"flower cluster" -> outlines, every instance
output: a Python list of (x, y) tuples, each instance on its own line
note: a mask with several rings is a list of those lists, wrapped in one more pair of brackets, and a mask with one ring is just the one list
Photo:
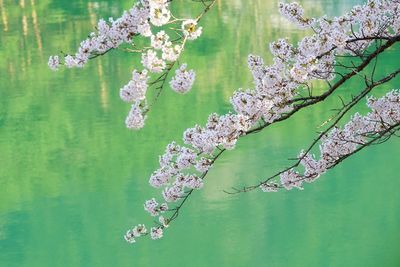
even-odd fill
[(232, 149), (234, 148), (239, 137), (245, 134), (247, 130), (249, 130), (252, 125), (249, 121), (248, 117), (240, 114), (228, 114), (220, 116), (214, 113), (209, 116), (206, 127), (195, 126), (194, 128), (190, 128), (185, 131), (183, 139), (185, 143), (190, 145), (200, 152), (211, 155), (215, 152), (217, 148), (221, 147), (224, 149)]
[(305, 28), (310, 26), (311, 19), (304, 18), (304, 10), (298, 3), (294, 2), (292, 3), (287, 4), (281, 3), (279, 3), (279, 10), (282, 15), (283, 16), (288, 19), (292, 22), (300, 27), (304, 27)]
[[(290, 190), (294, 188), (302, 189), (303, 182), (312, 183), (328, 170), (336, 165), (342, 160), (353, 153), (362, 146), (366, 146), (370, 141), (376, 137), (381, 137), (383, 133), (392, 127), (400, 123), (400, 90), (392, 90), (384, 96), (378, 99), (372, 97), (368, 98), (367, 106), (372, 110), (364, 116), (357, 113), (342, 128), (336, 127), (321, 138), (320, 151), (320, 158), (317, 160), (315, 155), (308, 153), (301, 152), (299, 156), (300, 163), (304, 169), (302, 173), (292, 168), (284, 172), (280, 176), (279, 185), (285, 189)], [(275, 182), (266, 182), (259, 187), (265, 192), (276, 192), (280, 186)]]
[(179, 93), (185, 94), (186, 93), (191, 90), (192, 87), (195, 79), (195, 72), (192, 70), (186, 70), (187, 66), (187, 64), (183, 64), (176, 70), (175, 75), (170, 82), (170, 85), (173, 90)]
[(148, 79), (149, 79), (147, 70), (143, 70), (142, 72), (137, 72), (139, 71), (135, 70), (132, 73), (132, 80), (126, 85), (122, 88), (120, 90), (120, 96), (123, 101), (126, 102), (130, 103), (143, 100), (146, 98), (146, 94), (148, 87)]
[[(130, 9), (124, 12), (122, 16), (116, 19), (111, 18), (107, 21), (103, 19), (99, 20), (96, 31), (91, 33), (87, 39), (81, 42), (77, 52), (73, 55), (65, 55), (63, 59), (56, 55), (49, 58), (48, 65), (50, 69), (57, 70), (63, 65), (70, 68), (76, 67), (81, 68), (91, 59), (104, 54), (123, 45), (132, 45), (135, 49), (124, 48), (126, 52), (141, 53), (141, 63), (144, 70), (140, 71), (134, 69), (132, 79), (120, 91), (121, 99), (126, 102), (134, 103), (126, 121), (127, 128), (138, 129), (143, 128), (148, 106), (145, 102), (147, 88), (153, 86), (161, 90), (169, 73), (182, 53), (187, 40), (195, 40), (202, 34), (202, 27), (198, 27), (198, 22), (202, 15), (194, 19), (179, 19), (172, 15), (169, 6), (172, 1), (164, 0), (141, 0)], [(171, 82), (171, 86), (174, 91), (181, 93), (187, 92), (193, 86), (195, 75), (193, 70), (187, 71), (184, 63), (177, 71), (177, 75)], [(144, 37), (151, 45), (138, 50), (134, 43), (134, 37)], [(172, 24), (170, 28), (170, 33), (159, 29), (160, 26)], [(149, 82), (149, 77), (152, 73), (160, 76), (153, 82)], [(213, 4), (206, 5), (205, 13)], [(178, 37), (170, 38), (171, 33)]]
[(48, 61), (48, 65), (51, 70), (56, 71), (57, 71), (60, 64), (60, 61), (59, 56), (55, 55), (56, 56), (50, 56)]
[[(125, 121), (126, 127), (129, 129), (140, 129), (144, 127), (144, 124), (146, 117), (143, 113), (142, 110), (146, 110), (147, 106), (146, 102), (144, 102), (136, 101), (133, 105), (132, 103), (131, 109)], [(144, 105), (142, 108), (142, 103), (144, 103)]]

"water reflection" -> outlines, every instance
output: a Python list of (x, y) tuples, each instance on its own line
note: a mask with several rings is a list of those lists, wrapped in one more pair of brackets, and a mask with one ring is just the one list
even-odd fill
[(8, 20), (6, 8), (4, 6), (3, 0), (0, 0), (0, 10), (2, 18), (3, 29), (6, 33), (8, 30)]

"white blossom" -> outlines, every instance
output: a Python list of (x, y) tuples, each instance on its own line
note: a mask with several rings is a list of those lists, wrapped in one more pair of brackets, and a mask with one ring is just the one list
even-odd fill
[(201, 151), (205, 153), (211, 153), (219, 146), (220, 146), (226, 149), (234, 149), (237, 139), (251, 127), (251, 124), (246, 116), (234, 114), (230, 114), (219, 116), (216, 114), (210, 114), (207, 125), (204, 129), (199, 126), (187, 129), (184, 134), (184, 142)]
[(169, 41), (169, 37), (166, 33), (166, 32), (162, 30), (163, 31), (159, 31), (156, 35), (152, 35), (151, 38), (151, 45), (154, 49), (161, 50), (165, 44), (166, 43)]
[(301, 184), (302, 186), (302, 182), (300, 180), (301, 177), (299, 173), (294, 171), (295, 170), (288, 170), (280, 175), (280, 180), (281, 184), (286, 188), (284, 189), (290, 190), (295, 187), (299, 188), (297, 189), (302, 189)]
[(209, 159), (202, 157), (196, 162), (195, 166), (196, 170), (202, 173), (207, 172), (212, 165), (212, 161)]
[(70, 55), (66, 55), (64, 59), (64, 63), (67, 68), (72, 68), (77, 66), (77, 60), (75, 59), (76, 58)]
[(187, 38), (189, 40), (194, 40), (198, 38), (201, 35), (202, 31), (202, 27), (197, 27), (197, 21), (192, 19), (188, 19), (190, 20), (185, 20), (182, 24), (182, 29), (184, 34)]
[(204, 183), (201, 178), (198, 177), (194, 175), (186, 175), (185, 177), (184, 186), (190, 189), (201, 189), (204, 185)]
[(159, 5), (150, 4), (150, 21), (153, 25), (157, 26), (161, 26), (167, 24), (169, 21), (171, 17), (171, 14), (167, 4)]
[(141, 108), (140, 107), (140, 102), (138, 101), (131, 106), (131, 109), (125, 121), (126, 127), (130, 129), (134, 129), (135, 130), (140, 129), (144, 127), (144, 123), (146, 118), (146, 116), (143, 116), (143, 112)]
[(150, 14), (148, 9), (137, 2), (130, 10), (124, 12), (122, 16), (114, 20), (111, 18), (107, 21), (100, 19), (97, 26), (97, 31), (89, 34), (89, 38), (81, 42), (76, 55), (66, 56), (64, 63), (67, 67), (83, 67), (88, 61), (90, 57), (105, 53), (109, 50), (119, 47), (122, 43), (130, 43), (135, 35), (141, 35), (147, 37), (151, 36), (151, 32), (149, 22)]
[(292, 60), (293, 55), (294, 53), (294, 49), (292, 44), (289, 44), (287, 40), (285, 39), (280, 39), (276, 41), (271, 43), (270, 46), (270, 50), (272, 54), (276, 57), (278, 57), (286, 61)]
[(279, 10), (281, 14), (292, 22), (301, 27), (306, 27), (310, 25), (310, 21), (302, 16), (305, 14), (303, 8), (297, 3), (295, 2), (287, 4), (285, 3), (279, 3)]
[(160, 224), (165, 228), (168, 228), (169, 226), (168, 221), (169, 220), (164, 217), (165, 216), (160, 216), (159, 219)]
[(132, 73), (132, 78), (127, 85), (120, 89), (120, 96), (123, 101), (128, 102), (135, 102), (139, 100), (144, 100), (146, 96), (146, 92), (148, 88), (148, 79), (149, 79), (147, 70), (143, 70), (142, 72), (137, 72), (139, 71), (135, 70)]
[(128, 243), (132, 243), (131, 244), (136, 242), (135, 237), (132, 231), (133, 230), (128, 230), (124, 236), (124, 238)]
[(163, 237), (163, 229), (160, 227), (152, 227), (150, 233), (151, 239), (155, 240), (159, 239)]
[(155, 198), (151, 198), (153, 199), (146, 201), (144, 205), (144, 209), (149, 212), (152, 216), (156, 216), (158, 215), (158, 211), (156, 211), (157, 207), (158, 207), (158, 203), (156, 202)]
[(176, 70), (175, 75), (170, 82), (170, 85), (172, 89), (176, 92), (181, 93), (183, 94), (188, 92), (192, 88), (195, 78), (195, 74), (194, 70), (186, 70), (187, 66), (187, 64), (183, 64)]
[(134, 236), (137, 237), (141, 237), (139, 236), (146, 234), (147, 232), (147, 230), (145, 226), (146, 225), (140, 224), (136, 226), (132, 229), (132, 231)]
[(175, 185), (171, 187), (166, 187), (162, 193), (163, 196), (165, 201), (168, 202), (175, 202), (179, 200), (183, 195), (184, 194), (183, 187), (179, 185)]
[(150, 185), (156, 188), (159, 188), (167, 184), (168, 183), (170, 178), (175, 175), (174, 169), (170, 167), (164, 167), (154, 171), (149, 180)]
[(58, 70), (60, 64), (59, 57), (57, 56), (50, 56), (49, 58), (48, 65), (50, 69), (54, 71)]
[(145, 68), (146, 68), (151, 72), (156, 73), (160, 73), (165, 69), (166, 65), (165, 61), (157, 57), (157, 53), (156, 52), (152, 50), (148, 50), (148, 51), (143, 53), (141, 62)]
[(166, 203), (162, 203), (161, 205), (153, 198), (151, 199), (146, 201), (144, 205), (144, 209), (152, 215), (150, 216), (158, 216), (160, 212), (161, 213), (162, 213), (168, 210), (168, 206)]
[(162, 58), (167, 61), (174, 62), (178, 59), (182, 51), (183, 47), (180, 45), (177, 44), (173, 46), (171, 42), (167, 42), (162, 48)]
[(184, 147), (183, 147), (178, 155), (176, 159), (176, 168), (180, 170), (189, 168), (195, 164), (197, 156), (197, 154), (194, 150)]

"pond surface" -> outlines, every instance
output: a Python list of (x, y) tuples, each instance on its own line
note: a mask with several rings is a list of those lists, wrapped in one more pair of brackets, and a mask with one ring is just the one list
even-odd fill
[[(288, 158), (292, 158), (314, 138), (321, 124), (333, 114), (332, 108), (340, 104), (339, 97), (332, 97), (327, 103), (299, 113), (290, 121), (276, 125), (259, 134), (242, 139), (235, 150), (225, 154), (210, 172), (204, 189), (194, 194), (176, 222), (168, 230), (162, 240), (154, 241), (143, 239), (132, 247), (121, 238), (133, 224), (150, 221), (141, 204), (156, 193), (148, 184), (148, 177), (158, 166), (158, 156), (171, 140), (180, 140), (183, 131), (197, 123), (204, 123), (211, 112), (225, 113), (230, 110), (229, 97), (235, 89), (253, 86), (246, 63), (248, 53), (261, 54), (267, 61), (271, 59), (267, 46), (268, 42), (283, 37), (296, 41), (305, 33), (294, 28), (278, 15), (276, 0), (223, 0), (203, 19), (204, 32), (201, 38), (187, 47), (184, 58), (197, 72), (198, 78), (192, 91), (180, 97), (167, 88), (151, 113), (142, 132), (133, 132), (126, 129), (123, 122), (129, 107), (119, 99), (119, 88), (127, 82), (137, 60), (120, 52), (113, 52), (92, 62), (82, 70), (63, 70), (53, 73), (47, 67), (48, 56), (61, 51), (73, 51), (101, 17), (117, 16), (131, 5), (133, 1), (0, 0), (0, 267), (85, 266), (107, 267), (114, 266), (240, 267), (245, 266), (315, 267), (326, 266), (400, 266), (400, 194), (399, 157), (400, 141), (396, 139), (361, 152), (325, 175), (314, 184), (306, 185), (305, 190), (265, 194), (257, 192), (234, 196), (223, 193), (223, 189), (253, 183), (288, 165)], [(310, 15), (338, 15), (361, 1), (337, 0), (301, 1)], [(381, 60), (380, 75), (398, 66), (399, 51), (390, 50)], [(356, 80), (348, 83), (339, 93), (346, 98), (361, 88)], [(180, 0), (174, 9), (181, 14), (190, 14), (191, 4)], [(398, 87), (398, 78), (383, 88)], [(363, 104), (358, 110), (366, 111)]]

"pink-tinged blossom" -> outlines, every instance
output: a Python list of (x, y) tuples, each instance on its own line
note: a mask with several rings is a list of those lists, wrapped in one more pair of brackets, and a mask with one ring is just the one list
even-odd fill
[(104, 53), (111, 49), (117, 48), (124, 43), (130, 43), (135, 35), (141, 35), (147, 37), (151, 36), (150, 26), (148, 21), (150, 16), (149, 10), (140, 3), (136, 3), (130, 10), (124, 12), (122, 16), (114, 20), (110, 17), (109, 21), (99, 20), (97, 27), (97, 31), (89, 34), (89, 38), (81, 42), (78, 52), (70, 58), (66, 58), (65, 64), (69, 67), (83, 67), (91, 56)]
[(183, 185), (188, 188), (191, 189), (201, 189), (204, 185), (202, 179), (194, 175), (190, 174), (185, 176), (185, 180)]
[(286, 18), (300, 27), (309, 27), (310, 25), (310, 20), (307, 19), (303, 17), (304, 15), (304, 10), (298, 3), (294, 2), (289, 4), (283, 3), (279, 3), (279, 10), (282, 15)]
[(155, 240), (159, 239), (163, 237), (163, 229), (160, 227), (152, 227), (150, 233), (151, 239)]
[(144, 70), (141, 72), (136, 71), (138, 70), (134, 70), (132, 74), (132, 78), (127, 85), (120, 89), (120, 95), (121, 99), (125, 102), (130, 102), (130, 103), (143, 100), (146, 98), (146, 94), (148, 87), (148, 83), (147, 83), (149, 78), (147, 74), (147, 70)]
[(165, 69), (166, 65), (165, 61), (164, 61), (158, 57), (156, 52), (152, 50), (148, 50), (148, 51), (143, 53), (141, 62), (145, 68), (147, 68), (150, 72), (155, 73), (160, 73)]
[(163, 186), (167, 185), (171, 178), (177, 174), (178, 172), (178, 170), (173, 166), (164, 166), (154, 172), (153, 173), (150, 178), (149, 181), (149, 182), (152, 187), (159, 188)]
[(163, 197), (166, 202), (175, 202), (182, 198), (182, 197), (184, 193), (183, 186), (181, 185), (173, 185), (175, 186), (167, 187), (166, 187), (162, 193)]
[(292, 57), (295, 52), (292, 44), (288, 43), (289, 42), (285, 39), (280, 39), (276, 41), (271, 43), (270, 44), (270, 50), (273, 55), (274, 56), (280, 58), (285, 61), (293, 60), (292, 59)]
[(140, 106), (140, 102), (138, 101), (132, 105), (131, 108), (131, 109), (125, 121), (126, 127), (129, 129), (136, 130), (140, 129), (144, 127), (144, 123), (146, 118), (147, 117), (143, 115), (143, 112)]
[(201, 173), (207, 172), (212, 166), (212, 161), (209, 159), (205, 158), (201, 158), (196, 162), (195, 166), (196, 170)]
[(168, 205), (165, 203), (160, 204), (153, 198), (151, 199), (146, 201), (144, 205), (144, 209), (148, 212), (149, 212), (151, 216), (157, 216), (160, 214), (158, 213), (163, 213), (168, 210)]
[(72, 68), (77, 66), (77, 60), (75, 59), (76, 58), (70, 55), (66, 55), (64, 59), (64, 63), (67, 68)]
[(58, 70), (60, 64), (59, 57), (57, 56), (52, 56), (50, 57), (49, 58), (48, 65), (50, 69), (54, 71)]
[(178, 155), (176, 159), (176, 168), (180, 170), (186, 169), (189, 168), (195, 164), (197, 156), (197, 154), (194, 150), (184, 147), (183, 147)]
[(183, 49), (182, 45), (177, 44), (173, 45), (171, 42), (167, 42), (162, 48), (162, 59), (167, 60), (165, 61), (175, 62), (179, 57)]
[(280, 175), (280, 182), (285, 189), (290, 190), (295, 187), (299, 189), (302, 189), (301, 185), (302, 185), (301, 181), (299, 181), (300, 177), (301, 177), (299, 173), (298, 173), (293, 170), (288, 170)]
[(164, 46), (169, 40), (169, 37), (164, 30), (160, 30), (156, 35), (152, 35), (151, 38), (151, 45), (154, 49), (159, 50), (161, 50)]
[(184, 94), (191, 90), (192, 87), (195, 79), (195, 74), (194, 70), (187, 70), (187, 64), (183, 64), (176, 70), (175, 75), (170, 82), (170, 86), (174, 91), (179, 93)]

